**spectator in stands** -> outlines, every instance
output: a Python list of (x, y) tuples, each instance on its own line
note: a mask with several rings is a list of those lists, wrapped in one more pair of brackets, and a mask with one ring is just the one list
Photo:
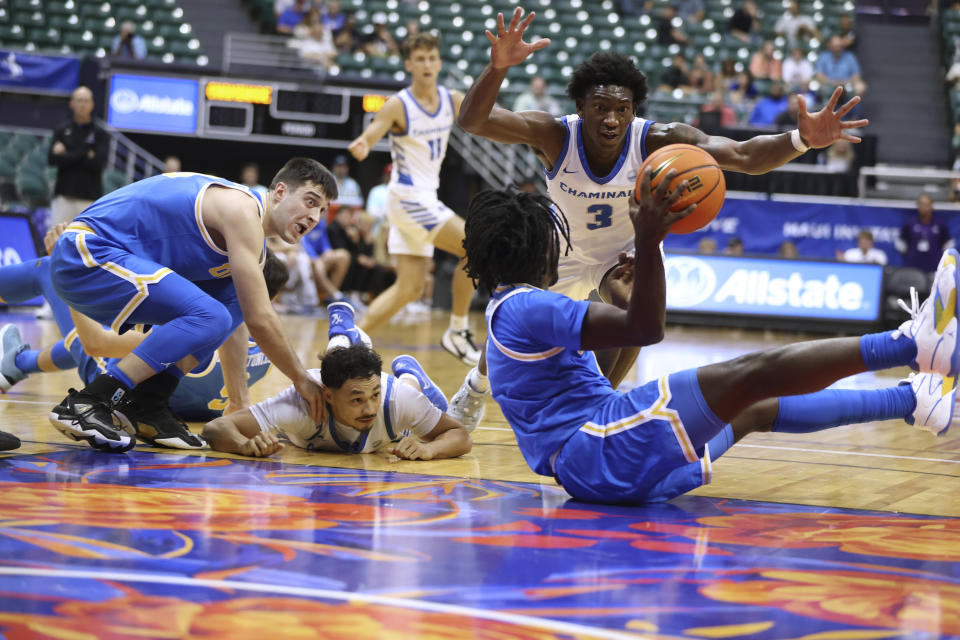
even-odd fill
[(758, 37), (760, 28), (756, 3), (752, 0), (745, 0), (740, 7), (734, 13), (729, 20), (727, 26), (727, 30), (730, 35), (747, 44), (755, 44)]
[(698, 53), (694, 56), (693, 65), (688, 74), (689, 83), (696, 91), (702, 95), (708, 95), (713, 91), (715, 83), (715, 75), (712, 69), (708, 65), (706, 58), (703, 53)]
[(274, 0), (274, 14), (275, 18), (280, 16), (286, 9), (294, 5), (294, 0)]
[(358, 183), (349, 174), (349, 164), (346, 155), (337, 155), (332, 166), (332, 171), (337, 181), (339, 196), (330, 204), (347, 205), (351, 207), (358, 208), (363, 206), (363, 199), (361, 190)]
[(51, 226), (70, 221), (103, 194), (102, 179), (108, 153), (109, 135), (92, 120), (94, 104), (93, 95), (90, 89), (81, 85), (73, 91), (69, 102), (72, 118), (54, 130), (48, 156), (48, 163), (57, 167), (57, 177), (54, 189), (54, 198), (51, 204)]
[(317, 23), (312, 26), (310, 32), (310, 37), (302, 41), (300, 45), (300, 56), (304, 59), (319, 65), (324, 69), (330, 66), (337, 54), (337, 50), (330, 30), (321, 23)]
[(293, 33), (293, 28), (300, 24), (307, 15), (307, 0), (294, 0), (292, 5), (287, 6), (277, 17), (277, 22), (276, 27), (277, 33)]
[(392, 164), (386, 164), (381, 176), (381, 182), (370, 189), (366, 202), (366, 210), (372, 219), (372, 226), (371, 233), (373, 238), (374, 256), (379, 262), (384, 263), (388, 261), (387, 241), (389, 228), (386, 209), (388, 186), (392, 171)]
[(677, 14), (683, 21), (702, 22), (705, 16), (705, 12), (703, 0), (679, 0), (673, 3), (677, 8)]
[(513, 105), (513, 111), (516, 112), (534, 110), (543, 111), (548, 113), (555, 117), (559, 117), (562, 112), (560, 105), (547, 91), (547, 84), (545, 80), (542, 76), (535, 76), (531, 79), (529, 89), (518, 95)]
[(716, 76), (715, 81), (716, 88), (725, 91), (729, 91), (731, 85), (735, 82), (737, 74), (736, 65), (735, 61), (730, 58), (726, 58), (721, 62), (720, 69)]
[(790, 48), (795, 47), (803, 40), (813, 38), (821, 39), (820, 33), (813, 18), (801, 13), (798, 2), (794, 0), (788, 6), (782, 17), (774, 24), (774, 32), (785, 37)]
[(180, 158), (175, 155), (167, 155), (164, 160), (164, 164), (163, 173), (177, 173), (182, 171), (182, 164)]
[(806, 57), (800, 47), (793, 47), (791, 51), (790, 57), (782, 63), (782, 79), (787, 85), (789, 91), (805, 91), (809, 83), (814, 77), (814, 69), (812, 64)]
[(266, 198), (268, 191), (267, 187), (259, 183), (259, 168), (257, 163), (253, 162), (248, 162), (241, 167), (241, 183), (249, 188), (253, 191), (261, 195), (262, 198)]
[(709, 101), (700, 108), (698, 121), (696, 126), (708, 134), (715, 132), (721, 129), (735, 127), (738, 123), (736, 111), (726, 102), (724, 91), (716, 90), (710, 93)]
[(674, 19), (677, 18), (677, 7), (672, 3), (663, 7), (661, 16), (657, 24), (657, 43), (661, 45), (667, 45), (676, 44), (685, 45), (689, 43), (689, 38), (685, 32), (679, 27), (673, 24)]
[(833, 36), (829, 39), (827, 50), (821, 53), (817, 61), (815, 78), (819, 81), (825, 90), (832, 92), (833, 88), (838, 85), (846, 85), (848, 93), (852, 92), (858, 95), (863, 95), (866, 90), (866, 85), (862, 80), (860, 66), (855, 55), (851, 52), (844, 50), (842, 41), (839, 36)]
[(690, 84), (687, 61), (681, 52), (673, 56), (671, 65), (660, 77), (660, 84), (659, 89), (662, 91), (671, 91), (677, 89), (686, 92), (695, 92), (694, 88)]
[(327, 232), (332, 247), (346, 252), (350, 255), (349, 268), (343, 281), (342, 289), (347, 292), (357, 292), (375, 296), (389, 287), (396, 279), (395, 271), (377, 262), (373, 257), (372, 219), (368, 214), (359, 213), (347, 204), (338, 208), (335, 218), (328, 226)]
[(704, 237), (698, 242), (697, 251), (699, 254), (708, 255), (712, 255), (717, 253), (718, 246), (716, 240), (711, 237)]
[(420, 22), (415, 18), (410, 18), (405, 27), (400, 29), (398, 33), (399, 37), (398, 39), (402, 41), (404, 39), (420, 33)]
[(956, 242), (951, 238), (947, 225), (935, 218), (932, 197), (923, 193), (916, 201), (916, 215), (910, 218), (901, 228), (895, 245), (898, 251), (904, 254), (903, 264), (930, 273), (935, 271), (943, 251), (954, 246)]
[(324, 25), (331, 33), (336, 34), (346, 25), (346, 15), (341, 10), (341, 6), (339, 0), (328, 0), (325, 5), (322, 18)]
[[(387, 27), (385, 16), (379, 13), (374, 15), (374, 29), (364, 45), (363, 49), (368, 55), (380, 57), (384, 57), (394, 55), (399, 55), (400, 51), (399, 46)], [(345, 32), (346, 28), (340, 31)]]
[(772, 40), (765, 40), (760, 48), (753, 55), (750, 60), (749, 69), (754, 78), (778, 81), (782, 79), (782, 65), (779, 58), (780, 54), (776, 50)]
[(136, 34), (136, 27), (132, 21), (125, 21), (121, 24), (120, 33), (113, 40), (111, 47), (112, 57), (140, 60), (145, 59), (147, 55), (147, 46), (144, 38)]
[(799, 104), (797, 94), (792, 93), (788, 96), (787, 107), (783, 111), (778, 114), (774, 122), (777, 127), (782, 130), (789, 130), (797, 127), (798, 121)]
[(294, 26), (292, 31), (292, 35), (299, 40), (305, 40), (310, 38), (311, 30), (314, 25), (322, 23), (322, 17), (320, 11), (315, 7), (311, 7), (306, 12), (301, 22)]
[(853, 146), (845, 140), (839, 140), (827, 148), (825, 153), (821, 155), (824, 167), (836, 173), (847, 173), (854, 167), (854, 153)]
[(778, 246), (778, 257), (782, 259), (795, 259), (799, 258), (799, 253), (796, 245), (793, 241), (785, 240)]
[(654, 10), (654, 0), (617, 0), (618, 12), (623, 15), (630, 16), (651, 15)]
[(873, 264), (886, 265), (888, 261), (886, 253), (882, 250), (875, 247), (873, 234), (869, 230), (863, 229), (858, 233), (857, 240), (857, 246), (846, 250), (846, 251), (837, 250), (837, 259), (841, 261), (853, 263), (868, 263)]
[(852, 17), (848, 14), (844, 14), (840, 17), (836, 34), (840, 37), (844, 47), (847, 50), (856, 53), (857, 47), (857, 40)]
[(763, 126), (775, 124), (777, 117), (788, 108), (788, 99), (783, 90), (782, 82), (776, 81), (771, 84), (769, 93), (759, 98), (756, 102), (750, 117), (749, 121), (751, 125)]
[(726, 255), (742, 256), (744, 253), (744, 246), (742, 240), (738, 237), (734, 236), (729, 239), (723, 253)]
[(750, 72), (745, 70), (738, 73), (729, 87), (727, 98), (728, 103), (735, 107), (743, 111), (747, 111), (757, 97), (758, 93)]
[[(341, 288), (350, 263), (350, 257), (347, 251), (334, 248), (329, 241), (328, 226), (324, 219), (303, 238), (299, 245), (307, 257), (307, 264), (309, 268), (309, 280), (315, 288), (317, 298), (324, 306), (333, 301), (344, 299)], [(303, 258), (298, 255), (296, 265), (302, 271)]]

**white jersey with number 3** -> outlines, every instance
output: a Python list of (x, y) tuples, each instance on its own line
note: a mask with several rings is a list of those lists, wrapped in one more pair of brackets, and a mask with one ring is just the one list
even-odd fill
[(576, 115), (568, 115), (561, 119), (567, 130), (564, 146), (552, 169), (546, 173), (549, 196), (565, 215), (569, 224), (572, 249), (568, 257), (560, 256), (561, 263), (572, 260), (587, 264), (611, 264), (616, 261), (618, 253), (634, 239), (634, 231), (629, 215), (629, 200), (632, 196), (637, 175), (646, 156), (645, 137), (652, 122), (641, 118), (634, 119), (626, 136), (624, 148), (616, 164), (607, 176), (593, 176), (586, 159), (581, 128), (582, 120)]
[(391, 133), (389, 138), (393, 167), (390, 186), (403, 186), (432, 191), (438, 190), (440, 169), (447, 147), (447, 143), (455, 118), (454, 106), (450, 92), (444, 87), (438, 86), (438, 106), (432, 114), (422, 107), (412, 95), (409, 88), (402, 90), (396, 94), (403, 104), (407, 126), (404, 134)]

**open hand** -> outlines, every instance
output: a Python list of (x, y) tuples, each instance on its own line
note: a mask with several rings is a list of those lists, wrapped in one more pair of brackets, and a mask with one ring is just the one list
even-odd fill
[(688, 186), (687, 180), (680, 182), (669, 194), (667, 188), (678, 172), (672, 168), (660, 181), (656, 189), (650, 190), (651, 171), (649, 167), (643, 171), (639, 202), (631, 198), (629, 213), (638, 240), (654, 242), (658, 245), (662, 242), (672, 225), (694, 211), (697, 205), (693, 204), (680, 211), (671, 211), (671, 207), (677, 202)]
[(841, 139), (854, 143), (859, 143), (861, 138), (848, 133), (847, 129), (861, 128), (869, 124), (869, 119), (863, 119), (852, 121), (843, 121), (843, 117), (861, 101), (860, 96), (854, 96), (841, 107), (835, 111), (839, 99), (843, 92), (843, 87), (837, 86), (834, 91), (829, 101), (820, 111), (810, 114), (807, 111), (805, 99), (802, 94), (798, 94), (798, 128), (802, 139), (810, 148), (824, 148)]
[(491, 44), (491, 66), (497, 69), (504, 69), (523, 62), (530, 54), (549, 45), (551, 41), (547, 38), (538, 40), (533, 43), (527, 43), (523, 41), (523, 33), (535, 17), (535, 12), (531, 12), (521, 21), (523, 11), (522, 7), (517, 7), (510, 22), (509, 27), (505, 27), (505, 21), (502, 13), (498, 13), (497, 20), (497, 29), (498, 35), (494, 36), (489, 30), (484, 31)]

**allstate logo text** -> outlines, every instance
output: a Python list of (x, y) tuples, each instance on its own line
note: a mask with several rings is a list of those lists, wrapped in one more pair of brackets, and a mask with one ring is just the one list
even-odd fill
[(716, 275), (713, 269), (703, 260), (692, 257), (670, 257), (665, 262), (665, 271), (667, 294), (667, 305), (681, 307), (692, 307), (708, 299), (716, 287)]
[(114, 111), (121, 114), (128, 114), (139, 112), (156, 115), (179, 116), (192, 116), (194, 112), (194, 105), (191, 101), (181, 97), (164, 96), (148, 93), (139, 94), (134, 90), (127, 88), (120, 88), (113, 91), (110, 100), (110, 104)]

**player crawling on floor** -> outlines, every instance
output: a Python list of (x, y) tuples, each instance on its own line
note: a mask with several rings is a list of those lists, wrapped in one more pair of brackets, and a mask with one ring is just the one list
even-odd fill
[[(547, 289), (557, 280), (558, 258), (569, 248), (567, 223), (562, 213), (542, 196), (514, 191), (487, 191), (476, 196), (471, 204), (464, 235), (468, 274), (493, 295), (486, 311), (488, 334), (486, 353), (492, 394), (516, 434), (520, 450), (534, 472), (554, 477), (574, 498), (601, 503), (638, 503), (670, 499), (711, 481), (711, 460), (752, 431), (807, 433), (841, 425), (898, 418), (933, 433), (943, 433), (951, 424), (960, 358), (957, 330), (958, 253), (951, 249), (943, 255), (928, 299), (920, 306), (914, 291), (909, 319), (895, 331), (798, 343), (664, 376), (623, 394), (614, 389), (598, 368), (593, 349), (652, 345), (663, 339), (665, 319), (665, 278), (660, 244), (671, 225), (691, 211), (670, 212), (687, 182), (668, 194), (665, 188), (676, 174), (672, 169), (651, 194), (649, 169), (644, 171), (640, 199), (628, 209), (635, 236), (635, 256), (614, 269), (612, 282), (630, 302), (625, 310), (609, 304), (575, 300)], [(894, 387), (869, 390), (823, 390), (838, 379), (858, 373), (908, 365), (922, 372)]]
[(204, 425), (203, 436), (214, 450), (259, 457), (269, 456), (284, 448), (279, 436), (304, 449), (347, 453), (368, 453), (382, 450), (405, 460), (426, 460), (457, 457), (470, 451), (472, 444), (467, 428), (446, 414), (447, 401), (413, 356), (402, 355), (392, 360), (392, 375), (382, 371), (381, 357), (371, 348), (369, 337), (354, 326), (354, 310), (348, 303), (336, 302), (328, 306), (330, 325), (328, 346), (320, 369), (309, 369), (310, 376), (321, 385), (326, 414), (320, 425), (313, 421), (303, 399), (292, 386), (275, 396), (241, 411), (220, 417)]

